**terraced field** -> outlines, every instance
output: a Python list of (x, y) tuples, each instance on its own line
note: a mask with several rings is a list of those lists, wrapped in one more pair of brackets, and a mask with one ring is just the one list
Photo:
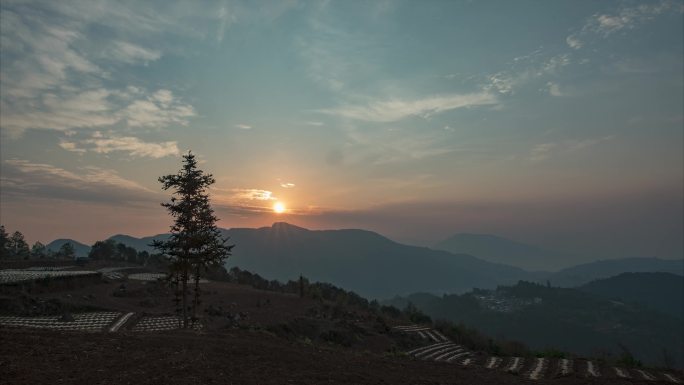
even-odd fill
[(679, 374), (651, 370), (615, 367), (601, 367), (595, 362), (588, 360), (555, 359), (540, 357), (536, 358), (512, 357), (482, 356), (469, 351), (464, 347), (454, 343), (438, 331), (426, 326), (416, 325), (408, 325), (404, 326), (394, 326), (393, 331), (416, 334), (423, 339), (430, 342), (426, 345), (406, 352), (406, 354), (418, 359), (448, 362), (464, 366), (478, 365), (487, 369), (501, 371), (519, 375), (532, 380), (536, 380), (575, 377), (581, 379), (595, 378), (632, 380), (682, 384), (684, 382)]
[(74, 276), (81, 276), (98, 275), (99, 273), (95, 271), (89, 271), (85, 270), (81, 271), (65, 270), (58, 268), (31, 268), (27, 269), (18, 269), (0, 270), (0, 284), (15, 283), (41, 279)]
[[(66, 320), (61, 316), (24, 317), (16, 316), (0, 316), (0, 327), (19, 328), (37, 328), (57, 330), (96, 332), (116, 332), (124, 329), (139, 332), (161, 331), (179, 329), (181, 325), (181, 317), (165, 315), (145, 315), (136, 319), (133, 312), (126, 313), (116, 312), (89, 312), (87, 313), (77, 313), (72, 315), (73, 320)], [(202, 324), (196, 324), (193, 328), (197, 330), (202, 328)]]

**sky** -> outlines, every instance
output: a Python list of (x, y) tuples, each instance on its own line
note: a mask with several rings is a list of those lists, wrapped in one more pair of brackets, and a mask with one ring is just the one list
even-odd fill
[[(89, 243), (120, 233), (141, 237), (166, 232), (172, 220), (158, 203), (170, 199), (156, 179), (180, 169), (181, 155), (191, 149), (217, 181), (210, 193), (222, 227), (260, 227), (282, 220), (312, 229), (361, 228), (375, 231), (401, 242), (427, 246), (460, 232), (495, 234), (575, 255), (573, 262), (635, 256), (683, 257), (684, 1), (271, 1), (4, 1), (0, 5), (0, 221), (9, 231), (20, 230), (31, 242), (66, 237)], [(272, 209), (278, 201), (287, 209), (281, 214)]]

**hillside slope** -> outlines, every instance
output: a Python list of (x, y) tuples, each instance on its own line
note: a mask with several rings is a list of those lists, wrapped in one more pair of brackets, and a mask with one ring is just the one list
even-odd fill
[(75, 255), (82, 258), (87, 257), (90, 251), (91, 247), (77, 241), (70, 239), (56, 239), (46, 245), (46, 249), (54, 252), (58, 252), (63, 245), (67, 243), (71, 243), (74, 248)]
[(448, 251), (454, 253), (462, 253), (472, 255), (490, 262), (510, 265), (522, 268), (530, 271), (555, 270), (562, 266), (569, 258), (556, 251), (544, 250), (538, 247), (526, 244), (489, 234), (476, 234), (460, 233), (440, 242), (434, 246), (435, 249)]
[(640, 272), (662, 272), (680, 275), (684, 274), (684, 259), (674, 260), (655, 258), (624, 258), (622, 259), (603, 260), (574, 266), (549, 275), (552, 286), (569, 287), (574, 287), (582, 285), (598, 279), (609, 278), (627, 272), (635, 273)]
[(645, 273), (624, 273), (610, 278), (593, 281), (577, 288), (582, 291), (587, 292), (599, 297), (631, 303), (637, 303), (655, 310), (684, 319), (684, 276), (668, 273), (657, 273), (647, 272)]

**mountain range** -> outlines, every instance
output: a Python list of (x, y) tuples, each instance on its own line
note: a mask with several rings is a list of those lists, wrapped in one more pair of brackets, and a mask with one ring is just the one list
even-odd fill
[(490, 262), (513, 265), (529, 271), (545, 271), (556, 270), (565, 261), (573, 260), (570, 256), (557, 251), (546, 250), (536, 246), (522, 243), (490, 234), (479, 234), (459, 233), (434, 245), (434, 249), (443, 250), (455, 253), (462, 253), (476, 256)]
[[(509, 265), (491, 262), (472, 255), (401, 244), (373, 232), (355, 229), (339, 230), (310, 230), (283, 222), (278, 222), (269, 227), (222, 229), (222, 235), (236, 245), (226, 267), (236, 266), (259, 274), (268, 279), (286, 280), (297, 279), (300, 274), (312, 280), (328, 282), (371, 298), (386, 298), (418, 292), (443, 293), (461, 293), (474, 288), (494, 288), (498, 285), (511, 284), (521, 280), (540, 282), (550, 281), (553, 286), (578, 286), (599, 278), (606, 278), (625, 272), (666, 272), (680, 274), (684, 269), (683, 260), (665, 260), (654, 258), (637, 258), (602, 261), (571, 267), (554, 273), (546, 272), (531, 272)], [(141, 251), (154, 252), (150, 245), (154, 239), (164, 239), (168, 234), (140, 238), (116, 234), (111, 239)], [(516, 258), (509, 258), (512, 265)]]

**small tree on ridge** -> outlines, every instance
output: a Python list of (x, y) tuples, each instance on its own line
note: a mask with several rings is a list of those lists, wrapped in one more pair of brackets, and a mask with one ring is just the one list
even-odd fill
[(173, 191), (171, 201), (162, 204), (174, 219), (174, 223), (171, 227), (171, 234), (168, 240), (152, 242), (154, 247), (169, 258), (171, 262), (170, 273), (181, 286), (180, 291), (182, 310), (183, 328), (188, 328), (188, 306), (187, 302), (188, 286), (191, 275), (194, 280), (194, 296), (192, 306), (192, 319), (195, 320), (200, 296), (199, 282), (201, 273), (211, 266), (221, 265), (230, 255), (234, 245), (227, 245), (227, 239), (222, 238), (216, 224), (218, 220), (209, 202), (208, 187), (216, 182), (211, 174), (206, 174), (197, 167), (197, 162), (193, 153), (189, 152), (183, 158), (183, 168), (176, 174), (172, 174), (160, 177), (159, 181), (162, 185), (162, 189)]

